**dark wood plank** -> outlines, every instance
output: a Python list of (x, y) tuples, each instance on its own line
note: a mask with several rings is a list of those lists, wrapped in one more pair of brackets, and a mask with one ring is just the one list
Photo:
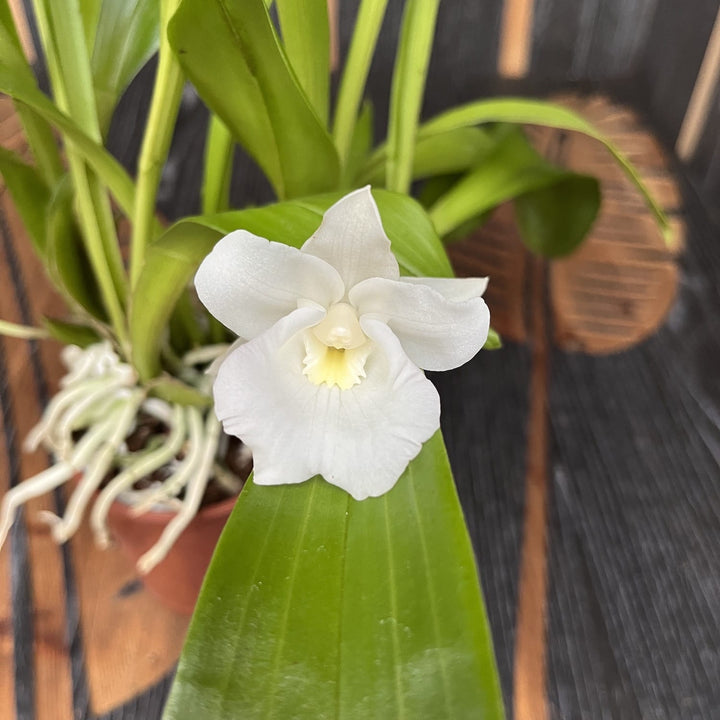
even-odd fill
[(641, 102), (653, 120), (662, 140), (672, 147), (675, 142), (686, 111), (720, 3), (716, 0), (696, 0), (692, 4), (673, 2), (659, 2), (649, 31), (647, 42), (638, 71), (635, 86), (637, 93), (635, 102)]
[(639, 58), (650, 30), (651, 22), (658, 0), (584, 0), (577, 2), (570, 0), (536, 0), (531, 71), (531, 76), (538, 78), (564, 78), (572, 80), (597, 80), (630, 74)]

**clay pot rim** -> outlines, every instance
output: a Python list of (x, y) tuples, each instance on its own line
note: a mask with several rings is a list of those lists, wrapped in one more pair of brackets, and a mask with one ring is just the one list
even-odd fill
[[(132, 506), (117, 499), (112, 503), (111, 512), (119, 514), (131, 519), (135, 522), (144, 522), (150, 524), (166, 524), (178, 513), (168, 510), (158, 510), (152, 509), (140, 515), (135, 516), (131, 514), (130, 510)], [(200, 508), (194, 517), (202, 519), (213, 519), (229, 515), (238, 499), (239, 495), (236, 495)]]

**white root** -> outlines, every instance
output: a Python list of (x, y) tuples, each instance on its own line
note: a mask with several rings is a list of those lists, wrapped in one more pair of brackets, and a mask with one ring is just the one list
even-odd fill
[(27, 436), (23, 447), (28, 452), (34, 452), (44, 440), (49, 439), (60, 418), (67, 408), (80, 398), (97, 388), (105, 386), (107, 381), (101, 377), (84, 381), (60, 391), (49, 403), (39, 423), (32, 428)]
[[(132, 367), (122, 362), (108, 342), (82, 349), (67, 346), (62, 354), (69, 371), (61, 381), (61, 390), (50, 402), (40, 422), (32, 429), (25, 442), (25, 449), (34, 450), (42, 444), (56, 453), (56, 464), (10, 490), (3, 499), (0, 508), (0, 547), (8, 535), (19, 507), (26, 501), (55, 489), (80, 472), (85, 473), (70, 498), (63, 518), (49, 511), (40, 515), (49, 524), (56, 542), (65, 542), (78, 528), (85, 510), (98, 488), (115, 464), (120, 464), (119, 472), (102, 491), (91, 512), (90, 523), (96, 541), (102, 548), (109, 543), (107, 518), (111, 503), (127, 490), (131, 511), (138, 515), (159, 503), (178, 510), (158, 541), (138, 562), (139, 571), (146, 574), (161, 561), (198, 511), (210, 476), (215, 476), (230, 489), (239, 490), (240, 483), (217, 463), (221, 425), (210, 410), (203, 422), (203, 410), (187, 408), (154, 398), (146, 398), (144, 391), (137, 387), (137, 376)], [(136, 422), (140, 409), (167, 425), (170, 432), (159, 447), (154, 443), (138, 453), (129, 453), (125, 443)], [(235, 345), (217, 345), (193, 350), (182, 359), (199, 390), (209, 389), (213, 375), (202, 375), (192, 367), (214, 361), (216, 366)], [(143, 491), (131, 490), (135, 482), (166, 466), (171, 474), (162, 484)], [(82, 437), (75, 443), (73, 432), (84, 429)], [(184, 447), (185, 457), (181, 462), (175, 459)], [(184, 487), (185, 493), (182, 501), (177, 497)]]
[[(150, 452), (138, 460), (134, 462), (114, 478), (103, 490), (93, 507), (90, 518), (90, 523), (98, 547), (104, 548), (109, 545), (109, 535), (106, 522), (110, 507), (119, 494), (130, 487), (138, 480), (154, 472), (172, 460), (180, 450), (186, 437), (186, 429), (185, 416), (181, 406), (175, 405), (172, 410), (172, 418), (169, 423), (171, 430), (166, 442), (162, 447)], [(142, 407), (147, 409), (147, 400)]]
[(52, 466), (12, 488), (4, 495), (0, 512), (0, 546), (1, 548), (14, 521), (17, 510), (20, 506), (29, 500), (51, 491), (58, 487), (71, 478), (74, 472), (73, 468), (68, 463), (61, 463)]
[(60, 457), (65, 457), (71, 450), (73, 444), (71, 435), (74, 430), (83, 426), (82, 420), (87, 420), (93, 417), (103, 417), (107, 409), (112, 405), (119, 395), (118, 391), (124, 384), (115, 379), (107, 382), (101, 387), (91, 392), (84, 398), (75, 404), (64, 413), (57, 423), (55, 428), (51, 428), (48, 438)]
[(175, 405), (171, 405), (167, 402), (159, 398), (148, 398), (143, 403), (142, 408), (145, 412), (169, 426), (174, 422), (174, 413), (177, 406)]
[(189, 406), (186, 410), (189, 433), (188, 449), (185, 457), (178, 468), (160, 487), (147, 490), (143, 495), (143, 499), (131, 508), (130, 513), (136, 517), (147, 512), (157, 503), (170, 500), (176, 496), (188, 483), (202, 453), (204, 445), (202, 418), (200, 411)]
[(107, 433), (100, 449), (91, 459), (84, 476), (70, 498), (65, 514), (62, 519), (51, 513), (44, 513), (43, 517), (50, 524), (54, 539), (59, 543), (66, 542), (79, 526), (85, 507), (109, 470), (118, 451), (135, 419), (137, 411), (144, 397), (144, 393), (137, 389), (103, 425)]
[(182, 359), (183, 364), (188, 366), (199, 365), (205, 365), (224, 355), (231, 345), (225, 343), (223, 344), (209, 345), (193, 349), (187, 352)]
[(188, 525), (196, 514), (200, 505), (210, 474), (215, 457), (220, 429), (220, 423), (210, 411), (206, 420), (203, 452), (197, 464), (195, 473), (187, 484), (186, 493), (182, 508), (166, 527), (157, 543), (138, 560), (137, 569), (142, 574), (146, 574), (162, 561), (179, 536)]

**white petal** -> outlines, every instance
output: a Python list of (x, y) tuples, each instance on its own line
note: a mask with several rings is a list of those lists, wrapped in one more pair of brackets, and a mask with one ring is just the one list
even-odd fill
[(448, 300), (456, 302), (482, 296), (487, 288), (489, 279), (488, 277), (480, 278), (441, 278), (419, 277), (403, 276), (399, 280), (412, 284), (419, 284), (429, 286), (441, 294)]
[(280, 243), (271, 242), (243, 230), (238, 230), (222, 238), (201, 264), (195, 277), (195, 285), (201, 301), (218, 320), (243, 338), (252, 339), (297, 308), (299, 300), (309, 300), (326, 307), (344, 296), (344, 286), (336, 270), (322, 260)]
[(376, 204), (368, 186), (345, 196), (326, 211), (320, 226), (301, 248), (302, 252), (321, 258), (337, 269), (345, 284), (346, 289), (369, 277), (399, 278), (398, 264), (390, 248), (390, 242), (384, 230)]
[(457, 302), (449, 300), (427, 284), (417, 284), (372, 277), (351, 289), (349, 297), (350, 301), (358, 310), (361, 326), (366, 333), (364, 315), (384, 320), (398, 337), (407, 356), (419, 367), (430, 370), (448, 370), (462, 365), (475, 355), (484, 344), (489, 330), (489, 310), (481, 297), (475, 297)]
[(227, 432), (243, 439), (253, 452), (256, 484), (270, 485), (302, 482), (318, 474), (359, 500), (385, 493), (394, 485), (410, 461), (439, 426), (439, 398), (434, 387), (403, 353), (398, 341), (386, 325), (371, 320), (366, 323), (368, 334), (376, 344), (365, 365), (367, 375), (361, 383), (348, 390), (311, 383), (303, 374), (304, 346), (300, 329), (307, 326), (309, 316), (301, 317), (302, 309), (281, 321), (269, 331), (237, 349), (221, 367), (215, 387), (216, 410)]

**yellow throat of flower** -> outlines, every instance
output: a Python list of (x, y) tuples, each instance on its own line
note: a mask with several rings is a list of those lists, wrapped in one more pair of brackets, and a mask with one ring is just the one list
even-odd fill
[(356, 311), (348, 303), (337, 303), (329, 309), (325, 318), (317, 325), (306, 332), (304, 338), (306, 354), (304, 361), (304, 373), (312, 383), (319, 385), (324, 383), (331, 387), (336, 385), (341, 389), (347, 389), (361, 382), (365, 375), (365, 363), (371, 349), (372, 344), (360, 327)]

